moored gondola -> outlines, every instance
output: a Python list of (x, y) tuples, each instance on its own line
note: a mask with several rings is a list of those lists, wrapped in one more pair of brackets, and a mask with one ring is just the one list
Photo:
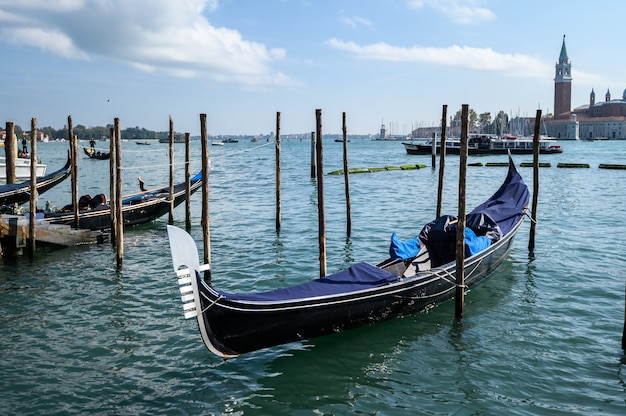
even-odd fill
[[(396, 255), (376, 265), (363, 262), (355, 264), (341, 272), (293, 286), (265, 292), (238, 294), (226, 292), (208, 285), (199, 274), (208, 267), (199, 265), (197, 248), (189, 234), (173, 226), (167, 226), (173, 263), (177, 275), (186, 318), (196, 317), (204, 344), (213, 353), (222, 357), (231, 357), (252, 351), (295, 341), (317, 337), (424, 310), (454, 297), (456, 289), (456, 271), (455, 252), (456, 232), (455, 217), (442, 216), (424, 226), (418, 237), (419, 249), (409, 255)], [(529, 190), (510, 159), (508, 174), (502, 185), (490, 198), (467, 215), (465, 239), (466, 258), (464, 263), (465, 285), (469, 288), (493, 273), (506, 257), (516, 233), (523, 221), (529, 198)]]
[[(23, 204), (30, 200), (31, 188), (30, 179), (21, 183), (0, 185), (0, 205)], [(71, 161), (69, 155), (65, 164), (61, 169), (37, 179), (36, 187), (39, 195), (43, 193), (65, 180), (71, 174)]]
[[(146, 223), (154, 220), (166, 214), (170, 210), (169, 187), (163, 187), (157, 189), (144, 191), (122, 197), (122, 213), (124, 226), (132, 226)], [(79, 229), (103, 230), (110, 228), (110, 207), (105, 198), (98, 198), (97, 202), (86, 197), (84, 204), (80, 204), (79, 221)], [(43, 217), (52, 224), (74, 224), (74, 213), (70, 207), (56, 212), (46, 212)], [(186, 200), (186, 183), (174, 184), (173, 194), (175, 207)], [(190, 190), (191, 194), (195, 193), (202, 184), (202, 173), (198, 172), (195, 176), (190, 179)]]

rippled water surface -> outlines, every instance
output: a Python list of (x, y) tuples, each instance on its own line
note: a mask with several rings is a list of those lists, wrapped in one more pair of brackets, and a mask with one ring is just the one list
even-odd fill
[[(520, 230), (507, 261), (491, 278), (468, 294), (463, 321), (455, 322), (453, 302), (430, 311), (338, 334), (260, 351), (225, 361), (214, 356), (202, 345), (195, 320), (184, 320), (165, 230), (167, 215), (153, 223), (125, 231), (123, 271), (115, 272), (115, 253), (108, 244), (59, 249), (40, 247), (32, 264), (25, 257), (0, 265), (0, 405), (3, 414), (212, 414), (279, 415), (340, 414), (513, 415), (626, 414), (625, 363), (621, 342), (624, 319), (626, 170), (598, 170), (599, 163), (626, 163), (626, 142), (562, 142), (565, 153), (540, 157), (553, 167), (540, 169), (538, 224), (534, 256), (528, 256), (528, 222)], [(317, 189), (310, 177), (310, 143), (285, 140), (281, 150), (282, 229), (276, 234), (275, 145), (244, 142), (209, 148), (212, 164), (210, 183), (211, 252), (214, 285), (228, 291), (266, 290), (315, 278), (319, 273), (317, 234)], [(386, 256), (392, 231), (402, 239), (413, 238), (435, 213), (438, 171), (430, 169), (430, 156), (407, 156), (400, 142), (351, 141), (348, 148), (351, 167), (399, 166), (411, 163), (428, 164), (428, 168), (351, 175), (352, 233), (347, 239), (343, 175), (324, 177), (328, 273), (334, 272), (358, 260), (377, 262)], [(138, 175), (152, 188), (167, 183), (167, 144), (138, 145), (124, 142), (124, 193), (135, 192)], [(468, 167), (467, 206), (475, 206), (495, 191), (507, 172), (502, 167)], [(108, 162), (82, 159), (78, 186), (81, 194), (108, 193)], [(455, 214), (459, 157), (448, 157), (443, 212)], [(63, 164), (67, 143), (41, 143), (37, 151), (52, 171)], [(324, 172), (342, 168), (341, 143), (324, 142)], [(70, 201), (70, 180), (39, 197), (61, 207)], [(200, 220), (201, 194), (192, 196), (192, 234), (202, 250)], [(506, 161), (502, 156), (470, 156), (470, 162)], [(558, 162), (591, 164), (589, 169), (556, 168)], [(175, 209), (175, 223), (184, 228), (184, 206)], [(532, 188), (532, 168), (519, 168)], [(185, 146), (176, 144), (175, 159), (181, 163)], [(515, 156), (516, 163), (533, 161), (531, 156)], [(182, 179), (182, 164), (177, 163), (177, 179)], [(199, 143), (194, 142), (191, 151), (199, 155)], [(196, 155), (191, 169), (201, 169)]]

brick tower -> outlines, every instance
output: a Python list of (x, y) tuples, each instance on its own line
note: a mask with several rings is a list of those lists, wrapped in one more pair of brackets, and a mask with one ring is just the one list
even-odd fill
[(558, 62), (555, 66), (555, 75), (554, 116), (557, 117), (560, 115), (569, 115), (571, 108), (571, 85), (572, 81), (571, 70), (571, 64), (568, 59), (565, 42), (565, 36), (564, 34), (562, 46)]

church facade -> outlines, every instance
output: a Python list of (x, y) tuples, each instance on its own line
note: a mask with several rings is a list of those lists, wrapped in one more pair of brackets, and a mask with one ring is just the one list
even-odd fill
[(626, 139), (626, 89), (618, 99), (611, 99), (611, 94), (608, 89), (603, 101), (596, 101), (595, 91), (592, 89), (588, 103), (575, 108), (571, 110), (571, 89), (572, 85), (571, 64), (568, 57), (564, 37), (559, 58), (555, 66), (554, 109), (554, 116), (543, 120), (544, 126), (540, 129), (542, 133), (557, 139), (585, 140), (604, 139)]

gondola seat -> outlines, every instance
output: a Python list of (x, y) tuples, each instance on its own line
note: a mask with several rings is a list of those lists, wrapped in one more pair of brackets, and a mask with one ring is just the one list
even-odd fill
[(419, 272), (428, 271), (431, 269), (431, 263), (430, 254), (428, 248), (424, 245), (422, 245), (418, 254), (415, 258), (412, 259), (403, 274), (403, 277), (409, 277), (414, 275)]

